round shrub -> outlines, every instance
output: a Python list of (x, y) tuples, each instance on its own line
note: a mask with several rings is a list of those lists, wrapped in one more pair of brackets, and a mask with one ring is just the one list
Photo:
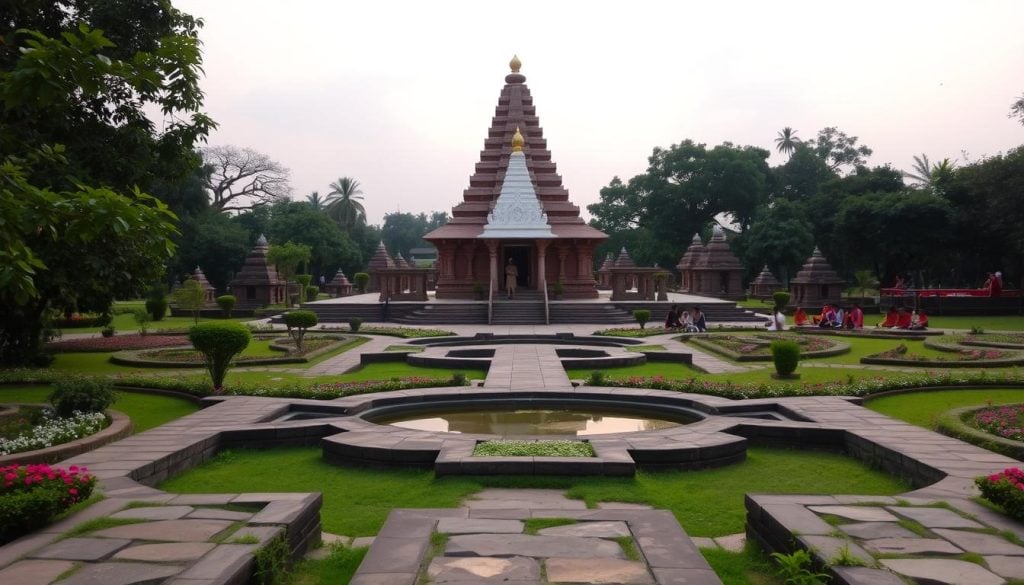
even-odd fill
[(75, 411), (84, 413), (103, 412), (116, 401), (117, 396), (110, 381), (99, 379), (77, 378), (72, 378), (58, 381), (48, 399), (59, 416), (67, 418), (72, 416)]
[(775, 306), (777, 310), (781, 310), (785, 308), (788, 304), (792, 295), (788, 292), (784, 291), (778, 291), (773, 293), (774, 306)]
[(248, 328), (239, 323), (231, 322), (213, 322), (196, 325), (190, 328), (188, 336), (196, 350), (203, 353), (215, 392), (220, 392), (223, 387), (223, 382), (232, 359), (246, 348), (251, 340), (251, 334)]
[(979, 477), (975, 481), (985, 499), (1000, 506), (1010, 517), (1024, 521), (1024, 469), (1012, 467), (1001, 472), (988, 476)]
[(370, 279), (370, 275), (364, 272), (360, 272), (353, 275), (353, 281), (356, 287), (360, 293), (365, 293), (368, 284)]
[(633, 316), (640, 326), (641, 329), (643, 329), (646, 323), (650, 320), (651, 314), (651, 310), (641, 309), (637, 309), (632, 312)]
[(305, 288), (306, 294), (306, 301), (309, 302), (316, 301), (318, 295), (320, 291), (319, 287), (315, 286), (308, 286)]
[(303, 289), (307, 289), (312, 281), (312, 275), (308, 274), (300, 274), (295, 276), (295, 279)]
[(351, 332), (357, 332), (363, 322), (362, 318), (354, 317), (349, 319), (349, 324)]
[(215, 300), (218, 306), (223, 312), (225, 317), (230, 318), (233, 309), (237, 302), (237, 298), (232, 295), (223, 295), (217, 297)]
[(101, 333), (102, 337), (107, 338), (113, 337), (115, 333), (115, 329), (113, 325), (108, 325), (101, 329)]
[(776, 340), (771, 343), (770, 347), (776, 373), (781, 376), (789, 376), (795, 371), (798, 365), (800, 357), (800, 347), (795, 341), (787, 340)]

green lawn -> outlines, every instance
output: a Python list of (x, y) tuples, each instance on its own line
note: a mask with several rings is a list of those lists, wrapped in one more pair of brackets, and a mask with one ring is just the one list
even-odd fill
[(1024, 402), (1024, 389), (985, 389), (971, 390), (948, 390), (904, 393), (876, 398), (867, 401), (866, 406), (873, 410), (916, 425), (933, 429), (939, 417), (947, 411), (957, 408), (978, 405), (1020, 403)]
[(975, 326), (986, 330), (1017, 331), (1024, 331), (1024, 316), (1016, 315), (1006, 316), (929, 316), (929, 327), (934, 328), (941, 328), (970, 329)]
[(322, 491), (325, 497), (321, 516), (325, 531), (353, 536), (376, 534), (391, 508), (455, 507), (467, 496), (484, 487), (543, 487), (567, 489), (571, 497), (584, 499), (591, 507), (600, 501), (640, 502), (672, 510), (688, 533), (697, 536), (719, 536), (744, 531), (744, 493), (848, 493), (878, 495), (901, 493), (910, 486), (845, 456), (830, 453), (761, 448), (750, 448), (747, 461), (724, 468), (689, 472), (640, 473), (634, 478), (558, 478), (516, 476), (434, 478), (433, 471), (364, 469), (335, 466), (323, 462), (319, 447), (258, 451), (234, 451), (221, 454), (208, 463), (161, 484), (160, 489), (182, 493), (203, 493), (259, 491)]
[[(171, 329), (177, 329), (186, 330), (195, 324), (195, 320), (191, 317), (175, 317), (167, 316), (159, 321), (151, 321), (147, 326), (149, 331)], [(138, 327), (131, 313), (113, 315), (112, 324), (117, 332), (125, 333), (130, 332), (138, 332)], [(83, 333), (98, 333), (104, 328), (98, 327), (74, 328), (65, 328), (61, 330), (66, 334)], [(230, 319), (222, 319), (200, 318), (198, 322), (225, 321), (249, 322), (254, 319), (251, 317), (234, 317)]]
[[(167, 396), (133, 392), (119, 391), (117, 400), (112, 408), (124, 413), (132, 419), (134, 430), (137, 433), (159, 426), (198, 410), (198, 405), (188, 400)], [(19, 402), (44, 403), (52, 390), (51, 386), (0, 386), (0, 403)]]
[(750, 542), (742, 553), (730, 552), (723, 549), (701, 549), (702, 554), (725, 585), (782, 585), (784, 581), (774, 575), (777, 567), (763, 551), (755, 544)]

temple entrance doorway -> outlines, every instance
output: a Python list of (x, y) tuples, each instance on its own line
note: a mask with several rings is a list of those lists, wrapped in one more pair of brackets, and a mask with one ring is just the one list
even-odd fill
[(504, 289), (504, 268), (508, 263), (510, 258), (516, 266), (518, 270), (517, 286), (521, 288), (534, 288), (533, 268), (532, 257), (532, 246), (528, 244), (505, 244), (502, 249), (501, 267), (502, 283)]

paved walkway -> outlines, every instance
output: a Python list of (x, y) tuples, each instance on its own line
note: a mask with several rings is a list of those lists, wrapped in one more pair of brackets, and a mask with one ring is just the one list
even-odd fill
[(360, 354), (365, 353), (383, 352), (387, 346), (399, 344), (402, 340), (388, 336), (371, 336), (369, 341), (360, 346), (327, 359), (303, 371), (303, 375), (311, 377), (315, 376), (345, 373), (351, 369), (360, 365)]
[(556, 351), (556, 346), (548, 345), (520, 345), (497, 346), (483, 387), (489, 389), (507, 388), (511, 390), (529, 390), (542, 389), (547, 390), (572, 389), (572, 385)]

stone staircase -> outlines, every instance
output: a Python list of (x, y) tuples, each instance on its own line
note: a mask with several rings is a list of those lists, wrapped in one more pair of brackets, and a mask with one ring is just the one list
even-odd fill
[(419, 305), (415, 310), (399, 315), (390, 316), (390, 320), (400, 324), (423, 325), (456, 324), (487, 324), (487, 307), (486, 303), (434, 303)]

